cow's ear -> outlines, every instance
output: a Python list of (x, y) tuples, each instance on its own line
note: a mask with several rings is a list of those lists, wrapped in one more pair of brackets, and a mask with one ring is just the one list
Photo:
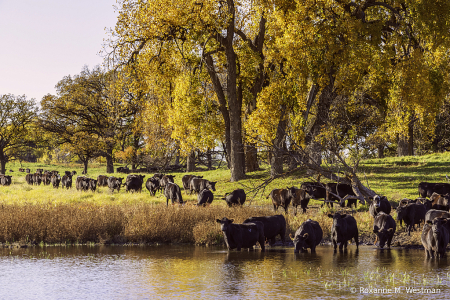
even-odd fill
[(448, 219), (446, 218), (442, 218), (442, 224), (443, 224), (447, 223)]
[(306, 233), (302, 236), (306, 239), (307, 239), (309, 235), (310, 234)]
[(378, 233), (379, 229), (377, 225), (374, 225), (373, 230), (374, 233)]
[(386, 196), (382, 196), (381, 199), (382, 201), (383, 199), (387, 201), (387, 197)]
[(430, 220), (428, 220), (427, 223), (428, 224), (432, 225), (432, 221)]
[(386, 231), (391, 232), (393, 231), (393, 228), (390, 228)]
[(229, 222), (229, 223), (233, 223), (234, 221), (234, 219), (230, 219)]
[(220, 219), (216, 219), (217, 224), (218, 223), (221, 223), (221, 220)]
[(329, 219), (330, 218), (331, 218), (335, 217), (331, 214), (328, 214)]
[(342, 213), (341, 218), (345, 218), (347, 215), (348, 214), (343, 214)]

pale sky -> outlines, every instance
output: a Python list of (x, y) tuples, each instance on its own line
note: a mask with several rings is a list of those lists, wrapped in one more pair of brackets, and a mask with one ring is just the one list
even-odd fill
[(114, 7), (116, 0), (0, 0), (0, 94), (26, 95), (28, 99), (34, 98), (38, 104), (45, 94), (56, 94), (55, 86), (64, 76), (79, 74), (85, 64), (90, 68), (102, 63), (103, 59), (99, 54), (102, 49), (103, 42), (108, 36), (105, 28), (114, 28), (117, 16)]

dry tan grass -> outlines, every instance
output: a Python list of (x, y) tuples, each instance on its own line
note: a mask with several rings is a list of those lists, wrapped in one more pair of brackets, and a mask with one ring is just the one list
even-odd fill
[[(241, 223), (249, 217), (274, 215), (273, 210), (267, 208), (249, 207), (241, 207), (231, 208), (220, 206), (198, 207), (194, 205), (174, 206), (168, 206), (157, 204), (101, 205), (83, 203), (81, 204), (45, 204), (3, 205), (0, 209), (0, 242), (5, 243), (21, 242), (44, 243), (49, 244), (64, 243), (68, 244), (81, 243), (150, 243), (154, 242), (177, 243), (189, 243), (213, 245), (223, 243), (223, 237), (219, 224), (215, 221), (224, 217), (233, 219), (235, 223)], [(324, 238), (329, 238), (332, 221), (328, 216), (328, 210), (309, 210), (307, 214), (285, 215), (288, 229), (287, 234), (294, 234), (297, 228), (309, 218), (318, 221), (324, 231)], [(373, 222), (367, 211), (354, 214), (361, 233), (370, 233)]]

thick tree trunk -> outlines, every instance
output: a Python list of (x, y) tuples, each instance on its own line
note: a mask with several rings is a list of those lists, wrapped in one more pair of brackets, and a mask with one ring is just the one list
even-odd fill
[(378, 158), (384, 158), (384, 145), (378, 145), (377, 149), (378, 151), (377, 150), (378, 154)]
[(108, 149), (105, 156), (106, 160), (107, 167), (106, 172), (107, 173), (114, 173), (114, 167), (113, 160), (112, 149)]
[(6, 171), (6, 160), (4, 159), (0, 159), (0, 174), (7, 174), (5, 173)]
[(400, 135), (398, 136), (398, 140), (397, 153), (398, 157), (404, 156), (408, 156), (409, 154), (409, 148), (408, 137), (403, 136), (405, 135)]
[(245, 156), (246, 172), (253, 172), (258, 170), (259, 169), (257, 153), (257, 149), (255, 145), (254, 144), (250, 144), (245, 146)]
[(83, 161), (84, 168), (82, 174), (87, 174), (88, 170), (88, 159), (84, 160)]
[(286, 131), (287, 121), (285, 117), (285, 113), (286, 107), (283, 105), (281, 108), (282, 113), (278, 124), (276, 136), (273, 142), (272, 156), (271, 163), (271, 176), (273, 177), (283, 173), (283, 156), (285, 149), (285, 135)]
[(212, 158), (211, 151), (209, 148), (206, 153), (207, 161), (207, 166), (208, 170), (211, 170), (212, 168)]
[(186, 172), (194, 172), (195, 170), (195, 152), (193, 151), (191, 151), (187, 158), (187, 163)]

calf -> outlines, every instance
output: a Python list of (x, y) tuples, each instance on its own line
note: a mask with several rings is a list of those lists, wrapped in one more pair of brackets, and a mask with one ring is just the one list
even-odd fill
[(95, 192), (98, 182), (98, 181), (91, 178), (88, 178), (88, 187), (91, 191)]
[(242, 206), (246, 200), (246, 195), (244, 190), (242, 189), (237, 189), (230, 193), (226, 193), (224, 198), (221, 199), (224, 200), (225, 200), (228, 206), (231, 207), (234, 205), (240, 205)]
[(228, 250), (237, 249), (237, 251), (241, 251), (241, 248), (246, 248), (253, 249), (253, 247), (258, 241), (262, 252), (265, 252), (264, 223), (256, 221), (252, 223), (238, 224), (233, 224), (233, 220), (230, 220), (225, 217), (221, 219), (216, 219), (217, 223), (221, 223), (221, 229), (224, 235), (224, 239), (226, 243)]
[(253, 217), (248, 218), (243, 222), (244, 224), (249, 223), (255, 223), (256, 221), (260, 222), (264, 224), (264, 235), (265, 239), (269, 240), (269, 244), (272, 245), (275, 243), (275, 236), (280, 235), (282, 243), (285, 244), (286, 225), (286, 221), (283, 215), (275, 215), (275, 216)]
[(72, 175), (70, 174), (68, 175), (64, 175), (61, 180), (61, 185), (67, 189), (72, 188)]
[(373, 232), (376, 233), (378, 238), (380, 242), (379, 244), (380, 248), (384, 248), (384, 246), (387, 242), (387, 247), (390, 248), (393, 236), (396, 230), (396, 224), (393, 218), (389, 215), (381, 211), (375, 217), (374, 221)]
[(286, 189), (275, 189), (271, 191), (271, 192), (266, 198), (267, 200), (270, 196), (274, 207), (274, 211), (277, 211), (278, 207), (280, 207), (280, 206), (284, 208), (286, 213), (288, 213), (288, 207), (290, 203), (291, 199), (288, 195), (288, 190)]
[(435, 192), (435, 193), (432, 194), (430, 198), (431, 204), (431, 208), (434, 209), (440, 210), (449, 211), (449, 204), (450, 194), (448, 194), (442, 195)]
[(207, 204), (211, 204), (213, 200), (214, 196), (212, 192), (210, 190), (206, 189), (203, 189), (198, 195), (198, 201), (197, 206), (204, 206)]
[[(353, 191), (352, 186), (348, 184), (338, 183), (327, 183), (326, 186), (326, 201), (329, 205), (333, 206), (334, 201), (336, 201), (340, 202), (340, 206), (343, 207), (345, 206), (345, 201), (342, 201), (337, 197), (334, 194), (338, 195), (341, 199), (347, 196), (356, 196), (356, 195)], [(357, 199), (348, 199), (347, 202), (347, 207), (351, 207), (353, 205), (357, 208)]]
[(423, 204), (410, 203), (405, 205), (399, 205), (396, 210), (397, 214), (397, 220), (400, 221), (400, 226), (402, 226), (402, 221), (404, 221), (406, 226), (406, 230), (408, 231), (408, 237), (412, 228), (415, 232), (415, 224), (419, 224), (425, 220), (426, 209)]
[(145, 175), (128, 175), (125, 182), (126, 192), (130, 191), (133, 192), (141, 192), (142, 190), (143, 178), (144, 180)]
[(309, 197), (304, 189), (298, 189), (294, 187), (290, 187), (292, 188), (288, 188), (288, 197), (290, 197), (292, 206), (293, 206), (294, 210), (294, 215), (298, 214), (297, 213), (297, 206), (300, 205), (303, 211), (303, 213), (306, 213), (307, 206), (309, 203), (310, 197)]
[(183, 201), (180, 188), (177, 184), (168, 182), (170, 183), (167, 183), (164, 191), (164, 195), (166, 198), (166, 206), (168, 206), (169, 198), (172, 202), (173, 205), (175, 201), (179, 203), (179, 204), (183, 204)]
[(53, 187), (55, 188), (59, 188), (60, 180), (61, 182), (61, 177), (58, 175), (55, 175), (51, 176), (51, 182)]
[(321, 241), (323, 236), (323, 232), (318, 222), (308, 219), (307, 221), (303, 222), (297, 230), (295, 234), (294, 241), (294, 253), (302, 252), (307, 251), (307, 248), (310, 248), (312, 253), (315, 252), (315, 248)]
[(97, 178), (97, 186), (100, 187), (107, 187), (108, 185), (108, 181), (107, 183), (108, 177), (108, 176), (103, 175), (99, 175)]
[(345, 214), (341, 215), (340, 213), (336, 213), (333, 215), (328, 213), (328, 217), (333, 219), (333, 223), (331, 231), (331, 235), (335, 251), (336, 251), (338, 242), (339, 244), (339, 250), (343, 250), (343, 248), (347, 249), (347, 242), (353, 238), (358, 250), (358, 230), (356, 221), (353, 216)]
[(214, 191), (216, 191), (215, 186), (217, 182), (213, 182), (205, 179), (197, 178), (192, 178), (190, 182), (190, 187), (189, 187), (191, 194), (193, 190), (195, 193), (199, 193), (201, 191), (206, 188), (207, 189)]
[(159, 178), (153, 177), (149, 178), (148, 178), (146, 182), (146, 187), (149, 191), (151, 196), (155, 196), (156, 191), (160, 189), (160, 182)]
[(391, 211), (391, 206), (389, 202), (385, 196), (383, 196), (375, 195), (372, 202), (369, 207), (369, 211), (371, 215), (375, 218), (380, 212), (383, 212), (389, 215)]
[(11, 175), (0, 175), (0, 185), (7, 186), (11, 185), (12, 179), (11, 181), (12, 177)]
[(112, 194), (116, 189), (119, 193), (120, 192), (120, 188), (122, 184), (122, 182), (124, 178), (117, 178), (112, 176), (107, 179), (107, 184)]
[(431, 209), (427, 211), (425, 217), (425, 223), (429, 222), (427, 221), (431, 221), (435, 218), (450, 218), (450, 213), (442, 210), (440, 210)]
[(447, 223), (447, 219), (443, 218), (436, 218), (431, 221), (427, 221), (423, 229), (421, 237), (422, 243), (425, 249), (426, 257), (434, 257), (433, 252), (439, 257), (443, 258), (446, 254), (446, 248), (449, 242), (449, 233), (447, 228), (443, 225)]
[(203, 177), (204, 176), (190, 175), (185, 175), (182, 178), (183, 189), (184, 188), (186, 194), (190, 187), (190, 183), (193, 178), (197, 178), (202, 179)]

